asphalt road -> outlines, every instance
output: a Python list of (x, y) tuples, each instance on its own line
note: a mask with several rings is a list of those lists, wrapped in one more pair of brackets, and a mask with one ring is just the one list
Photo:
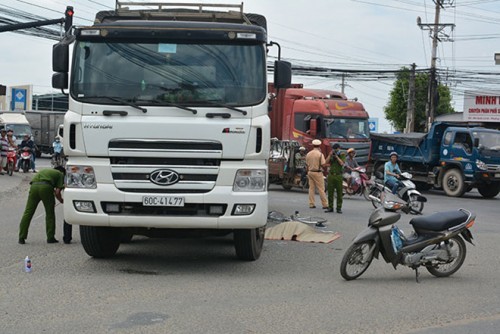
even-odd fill
[[(485, 201), (474, 191), (459, 199), (446, 197), (438, 192), (425, 192), (429, 200), (424, 209), (425, 213), (464, 207), (477, 213), (477, 221), (472, 230), (476, 246), (467, 244), (467, 257), (463, 266), (456, 274), (448, 278), (438, 279), (421, 269), (421, 283), (415, 283), (414, 271), (400, 266), (395, 270), (381, 259), (375, 260), (365, 274), (355, 281), (346, 282), (340, 276), (339, 267), (342, 256), (354, 236), (365, 227), (372, 209), (371, 204), (360, 197), (344, 199), (343, 215), (325, 213), (320, 209), (307, 209), (307, 194), (297, 191), (285, 191), (276, 186), (270, 188), (270, 209), (289, 215), (298, 210), (301, 215), (313, 215), (328, 218), (327, 230), (339, 232), (342, 237), (330, 244), (305, 243), (290, 241), (266, 241), (261, 259), (254, 262), (243, 262), (236, 260), (231, 238), (192, 240), (134, 238), (130, 244), (121, 245), (115, 258), (99, 260), (88, 257), (81, 246), (77, 227), (72, 245), (45, 243), (44, 216), (41, 204), (33, 220), (26, 246), (17, 244), (18, 226), (27, 196), (28, 183), (33, 174), (0, 177), (0, 332), (9, 333), (314, 333), (497, 333), (500, 322), (500, 298), (498, 276), (500, 271), (498, 210), (500, 197)], [(55, 208), (58, 222), (57, 238), (62, 239), (62, 205)], [(23, 260), (28, 254), (33, 262), (33, 273), (23, 273)], [(412, 216), (403, 216), (399, 224), (405, 232), (410, 231), (408, 223)], [(48, 165), (48, 159), (39, 159), (37, 169)]]

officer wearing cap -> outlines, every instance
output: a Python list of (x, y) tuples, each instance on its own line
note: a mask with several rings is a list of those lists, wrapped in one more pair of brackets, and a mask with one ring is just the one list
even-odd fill
[(342, 212), (343, 195), (342, 190), (342, 180), (343, 168), (346, 157), (344, 153), (340, 151), (340, 145), (336, 142), (332, 147), (332, 151), (328, 154), (327, 160), (330, 164), (330, 166), (327, 183), (328, 197), (328, 209), (324, 212), (333, 212), (334, 196), (334, 190), (337, 196), (336, 208), (336, 212), (341, 214)]
[(312, 141), (314, 148), (306, 156), (306, 160), (307, 174), (309, 182), (309, 208), (315, 208), (315, 192), (317, 188), (319, 193), (319, 194), (323, 209), (326, 209), (328, 204), (327, 199), (325, 193), (324, 182), (323, 169), (326, 164), (325, 158), (320, 148), (321, 144), (321, 140), (316, 139)]
[(392, 189), (392, 193), (395, 194), (397, 193), (397, 189), (402, 185), (401, 181), (399, 180), (401, 171), (397, 163), (398, 155), (396, 152), (390, 152), (390, 161), (386, 162), (384, 166), (384, 182), (388, 187)]

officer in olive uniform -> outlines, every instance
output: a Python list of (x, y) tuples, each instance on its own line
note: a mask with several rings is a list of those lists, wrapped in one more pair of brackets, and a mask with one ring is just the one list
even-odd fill
[(342, 212), (343, 193), (342, 192), (342, 181), (343, 167), (346, 157), (346, 155), (340, 151), (340, 145), (336, 143), (332, 146), (332, 150), (328, 156), (326, 160), (330, 163), (330, 167), (328, 176), (327, 180), (328, 202), (328, 209), (324, 212), (333, 212), (334, 196), (334, 190), (336, 193), (337, 199), (336, 212), (341, 214)]
[(64, 182), (65, 170), (63, 166), (58, 166), (53, 169), (46, 169), (42, 170), (33, 177), (25, 210), (20, 224), (19, 235), (19, 244), (25, 244), (25, 239), (27, 238), (29, 226), (32, 218), (40, 201), (42, 201), (45, 209), (46, 217), (46, 229), (47, 243), (56, 243), (59, 241), (55, 239), (55, 201), (54, 194), (61, 204), (63, 203), (63, 199), (61, 195), (61, 191), (64, 187)]

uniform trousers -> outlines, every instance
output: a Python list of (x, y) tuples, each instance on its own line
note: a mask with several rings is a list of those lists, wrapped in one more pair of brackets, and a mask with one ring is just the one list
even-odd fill
[(19, 234), (19, 239), (27, 239), (29, 227), (33, 216), (40, 201), (43, 203), (45, 210), (46, 234), (47, 240), (55, 238), (55, 199), (53, 186), (49, 184), (32, 184), (30, 189), (26, 207), (21, 220)]

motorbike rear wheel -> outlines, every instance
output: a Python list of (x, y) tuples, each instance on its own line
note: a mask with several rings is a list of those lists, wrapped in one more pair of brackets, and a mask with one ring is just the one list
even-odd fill
[(342, 277), (346, 280), (353, 280), (357, 278), (363, 274), (368, 268), (372, 261), (373, 257), (373, 251), (371, 250), (373, 245), (373, 241), (366, 241), (361, 243), (351, 245), (344, 255), (341, 263), (340, 270)]
[(464, 262), (466, 255), (466, 247), (465, 243), (461, 237), (458, 235), (449, 239), (446, 243), (442, 243), (437, 247), (445, 247), (448, 245), (450, 252), (456, 252), (459, 254), (454, 258), (450, 260), (452, 261), (437, 263), (439, 264), (426, 265), (426, 269), (434, 276), (439, 277), (446, 277), (450, 276), (460, 269), (460, 268)]
[[(379, 199), (380, 200), (381, 200), (382, 195), (382, 191), (378, 188), (376, 186), (372, 186), (371, 190), (370, 191), (370, 195)], [(376, 209), (382, 206), (382, 204), (380, 201), (372, 200), (371, 200), (373, 207)]]
[(409, 200), (409, 204), (413, 213), (422, 213), (424, 206), (424, 202), (418, 201), (418, 196), (414, 194), (410, 196)]

